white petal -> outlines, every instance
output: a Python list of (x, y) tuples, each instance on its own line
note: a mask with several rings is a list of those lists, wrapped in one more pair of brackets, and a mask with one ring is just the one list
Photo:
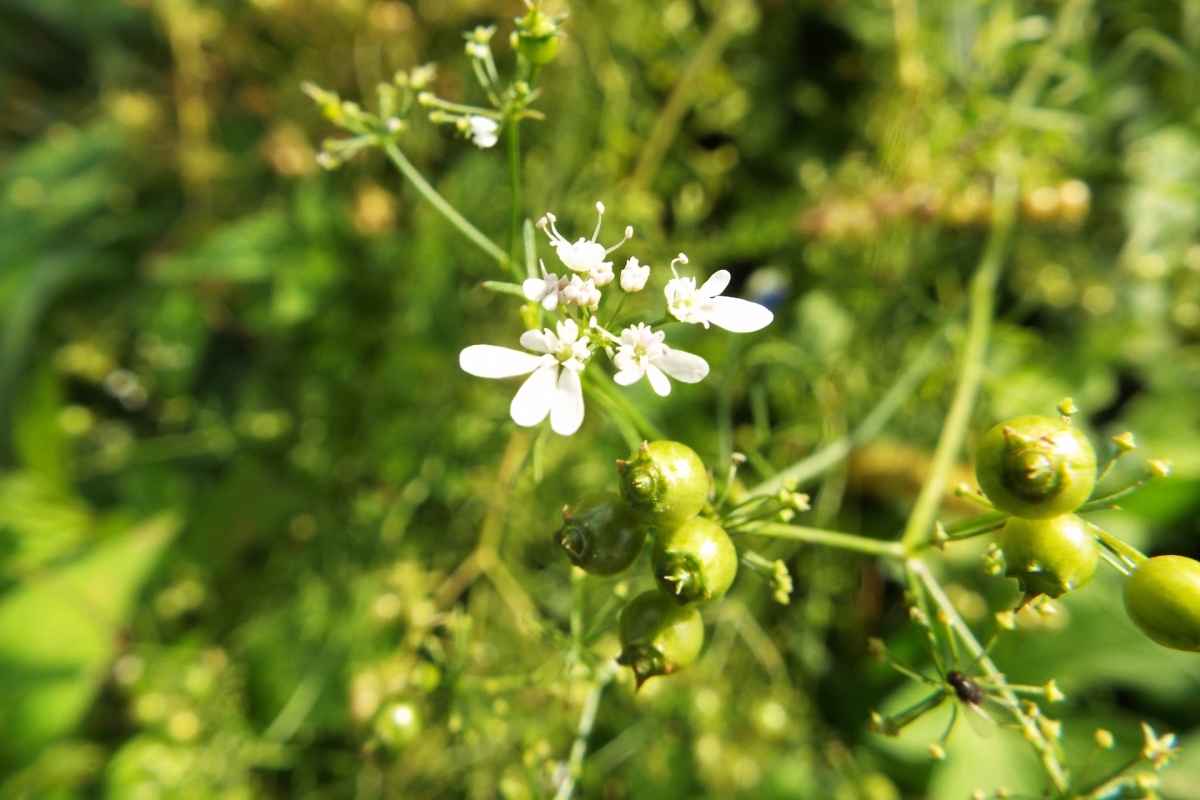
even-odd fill
[(491, 345), (474, 345), (466, 348), (460, 352), (460, 367), (468, 373), (478, 377), (489, 378), (506, 378), (526, 374), (536, 370), (540, 362), (540, 357), (519, 351)]
[(557, 364), (543, 366), (535, 371), (525, 382), (514, 397), (510, 406), (510, 413), (514, 421), (519, 425), (527, 427), (540, 423), (550, 411), (555, 395), (555, 380), (558, 369)]
[(722, 296), (711, 299), (704, 304), (703, 309), (711, 323), (730, 331), (741, 333), (760, 330), (772, 322), (773, 314), (769, 309), (756, 303), (736, 298)]
[(725, 270), (720, 270), (712, 274), (699, 290), (702, 295), (709, 297), (715, 297), (723, 292), (730, 282), (730, 273)]
[(660, 369), (652, 364), (647, 367), (646, 373), (651, 386), (656, 393), (661, 396), (666, 396), (671, 392), (670, 382)]
[(520, 339), (521, 345), (529, 350), (541, 353), (551, 353), (555, 348), (548, 341), (543, 331), (537, 330), (530, 330), (523, 333)]
[(673, 349), (664, 355), (653, 359), (652, 363), (672, 378), (687, 383), (696, 383), (704, 379), (709, 374), (709, 366), (705, 360), (699, 356), (678, 350)]
[(646, 371), (637, 367), (629, 369), (621, 370), (614, 375), (614, 381), (620, 385), (625, 386), (631, 385), (641, 379)]
[(557, 307), (559, 298), (556, 290), (548, 293), (542, 301), (542, 306), (548, 311), (552, 311)]
[(578, 374), (575, 370), (563, 368), (559, 377), (558, 385), (553, 397), (553, 406), (550, 412), (552, 429), (560, 435), (569, 436), (576, 432), (582, 423), (584, 415), (584, 403), (581, 382)]
[(522, 290), (525, 297), (530, 300), (538, 300), (542, 298), (546, 288), (546, 281), (541, 278), (530, 278), (522, 282)]

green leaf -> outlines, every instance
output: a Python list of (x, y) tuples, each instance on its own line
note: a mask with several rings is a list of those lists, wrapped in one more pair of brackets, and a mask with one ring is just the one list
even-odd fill
[(36, 755), (44, 745), (70, 732), (85, 714), (115, 651), (117, 627), (128, 622), (135, 600), (152, 566), (180, 528), (180, 520), (172, 514), (165, 514), (142, 523), (125, 534), (103, 543), (81, 560), (25, 584), (0, 598), (0, 699), (0, 755), (21, 763)]

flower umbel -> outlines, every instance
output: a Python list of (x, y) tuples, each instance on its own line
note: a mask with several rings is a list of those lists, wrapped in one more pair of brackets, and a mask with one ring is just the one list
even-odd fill
[(639, 324), (623, 330), (620, 339), (621, 343), (613, 361), (618, 370), (613, 380), (622, 385), (631, 385), (646, 375), (653, 389), (660, 396), (669, 395), (671, 388), (667, 375), (685, 383), (697, 383), (707, 376), (709, 369), (707, 362), (701, 357), (668, 347), (664, 342), (665, 334), (661, 332), (653, 332), (649, 325)]
[(539, 424), (549, 415), (552, 429), (561, 435), (571, 435), (580, 427), (584, 414), (582, 387), (579, 374), (584, 369), (591, 352), (588, 339), (579, 337), (578, 327), (572, 319), (559, 321), (554, 332), (547, 328), (540, 331), (527, 331), (519, 338), (522, 346), (541, 355), (535, 355), (507, 348), (489, 345), (476, 345), (465, 348), (460, 355), (460, 365), (463, 370), (478, 377), (493, 378), (507, 378), (532, 373), (518, 391), (510, 406), (510, 413), (516, 424), (528, 427)]
[(675, 270), (675, 263), (688, 264), (686, 256), (681, 255), (670, 264), (676, 277), (667, 283), (665, 290), (669, 313), (681, 322), (702, 324), (707, 329), (710, 323), (733, 332), (753, 332), (766, 327), (773, 319), (772, 311), (759, 304), (737, 298), (720, 296), (730, 282), (730, 273), (725, 270), (718, 270), (698, 289), (695, 278), (680, 278)]
[[(646, 377), (655, 393), (664, 397), (672, 391), (670, 379), (695, 384), (709, 375), (709, 365), (703, 358), (665, 345), (665, 334), (642, 322), (626, 326), (617, 336), (609, 329), (623, 308), (624, 298), (613, 308), (601, 310), (604, 300), (603, 287), (616, 280), (612, 262), (604, 259), (632, 236), (632, 228), (627, 226), (624, 238), (610, 249), (599, 244), (600, 221), (590, 240), (581, 238), (572, 244), (556, 230), (554, 214), (547, 213), (537, 224), (546, 232), (561, 261), (571, 271), (561, 277), (540, 263), (541, 277), (528, 277), (518, 288), (506, 283), (502, 291), (520, 294), (542, 308), (525, 308), (536, 315), (547, 311), (557, 318), (556, 327), (524, 332), (519, 341), (528, 352), (487, 345), (473, 345), (460, 352), (461, 369), (477, 377), (502, 378), (529, 375), (510, 404), (511, 418), (523, 427), (539, 424), (549, 415), (552, 431), (571, 436), (581, 425), (584, 413), (580, 374), (595, 351), (602, 350), (614, 361), (616, 383), (626, 387)], [(731, 276), (722, 269), (698, 289), (694, 278), (675, 277), (667, 286), (668, 311), (679, 321), (718, 325), (732, 331), (756, 331), (772, 321), (771, 311), (753, 302), (720, 296)], [(620, 271), (620, 287), (627, 293), (640, 292), (647, 284), (651, 268), (631, 256)], [(671, 265), (688, 262), (682, 253)], [(596, 203), (602, 219), (604, 204)]]

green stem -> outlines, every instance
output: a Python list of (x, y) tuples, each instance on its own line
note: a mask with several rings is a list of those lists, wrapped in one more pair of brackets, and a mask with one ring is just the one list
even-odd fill
[(1023, 736), (1038, 750), (1039, 756), (1058, 793), (1065, 794), (1069, 791), (1069, 781), (1051, 742), (1046, 739), (1037, 726), (1021, 709), (1017, 695), (1008, 687), (1005, 677), (988, 655), (986, 650), (978, 641), (921, 559), (912, 558), (905, 562), (906, 569), (922, 583), (929, 595), (944, 614), (949, 626), (953, 629), (986, 676), (992, 680), (1021, 727)]
[(644, 416), (641, 411), (617, 390), (609, 377), (600, 370), (594, 370), (584, 373), (588, 376), (587, 382), (599, 397), (618, 409), (624, 416), (634, 424), (643, 437), (654, 440), (666, 438), (665, 434)]
[(467, 220), (430, 184), (426, 180), (392, 142), (388, 142), (383, 145), (384, 152), (396, 167), (432, 205), (468, 238), (503, 267), (508, 268), (510, 264), (510, 257), (500, 248)]
[(996, 287), (1008, 252), (1017, 201), (1017, 180), (1002, 172), (996, 179), (994, 194), (992, 227), (979, 266), (971, 283), (968, 337), (956, 391), (935, 450), (930, 469), (905, 528), (901, 541), (909, 547), (915, 547), (928, 537), (943, 496), (948, 475), (958, 458), (982, 375), (994, 314)]
[(611, 670), (605, 669), (596, 677), (587, 694), (568, 761), (568, 774), (555, 795), (555, 800), (569, 800), (573, 793), (577, 779), (581, 772), (589, 740), (595, 721), (602, 693), (612, 676)]
[(1139, 490), (1155, 476), (1148, 475), (1130, 485), (1109, 495), (1089, 501), (1081, 506), (1075, 513), (1085, 513), (1097, 510), (1107, 510), (1113, 508), (1116, 501), (1133, 494)]
[(997, 511), (993, 511), (974, 516), (946, 527), (945, 532), (952, 537), (958, 534), (966, 533), (985, 528), (990, 529), (993, 524), (1007, 521), (1009, 515)]
[(790, 466), (771, 478), (750, 489), (750, 495), (772, 494), (782, 487), (785, 480), (791, 479), (802, 484), (816, 477), (845, 459), (856, 448), (878, 436), (898, 409), (912, 394), (938, 362), (944, 345), (943, 338), (940, 333), (930, 340), (853, 432), (837, 440), (821, 450)]
[(1127, 562), (1131, 567), (1135, 567), (1146, 561), (1148, 557), (1135, 548), (1095, 525), (1089, 522), (1088, 527), (1100, 542)]
[(904, 558), (907, 554), (905, 548), (897, 542), (884, 541), (856, 535), (780, 523), (769, 523), (763, 525), (730, 533), (785, 539), (812, 543), (874, 555), (898, 559)]
[(517, 115), (513, 114), (507, 117), (508, 134), (507, 138), (510, 188), (510, 245), (514, 265), (518, 260), (518, 251), (521, 241), (521, 173), (520, 150), (520, 119)]

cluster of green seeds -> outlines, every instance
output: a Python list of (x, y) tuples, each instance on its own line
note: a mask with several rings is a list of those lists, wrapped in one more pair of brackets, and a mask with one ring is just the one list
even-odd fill
[[(1085, 585), (1093, 576), (1105, 542), (1094, 527), (1075, 514), (1091, 497), (1097, 481), (1097, 459), (1091, 443), (1064, 417), (1060, 419), (1033, 415), (1014, 418), (990, 428), (981, 441), (976, 460), (976, 477), (985, 496), (998, 511), (1011, 515), (1003, 529), (1001, 541), (1008, 576), (1016, 578), (1025, 594), (1022, 605), (1043, 594), (1054, 598)], [(1153, 641), (1173, 649), (1200, 652), (1200, 563), (1184, 556), (1139, 557), (1124, 585), (1125, 605), (1130, 618)]]
[(650, 677), (675, 673), (695, 660), (704, 642), (704, 628), (697, 605), (722, 598), (733, 583), (738, 567), (738, 554), (728, 534), (716, 521), (700, 515), (709, 502), (710, 476), (696, 452), (676, 441), (645, 442), (629, 459), (617, 462), (621, 494), (598, 492), (585, 495), (574, 508), (564, 510), (564, 524), (555, 537), (574, 565), (594, 575), (615, 575), (629, 568), (638, 558), (648, 537), (652, 534), (651, 567), (659, 589), (647, 591), (632, 600), (619, 615), (619, 636), (622, 649), (617, 661), (633, 670), (639, 686)]

